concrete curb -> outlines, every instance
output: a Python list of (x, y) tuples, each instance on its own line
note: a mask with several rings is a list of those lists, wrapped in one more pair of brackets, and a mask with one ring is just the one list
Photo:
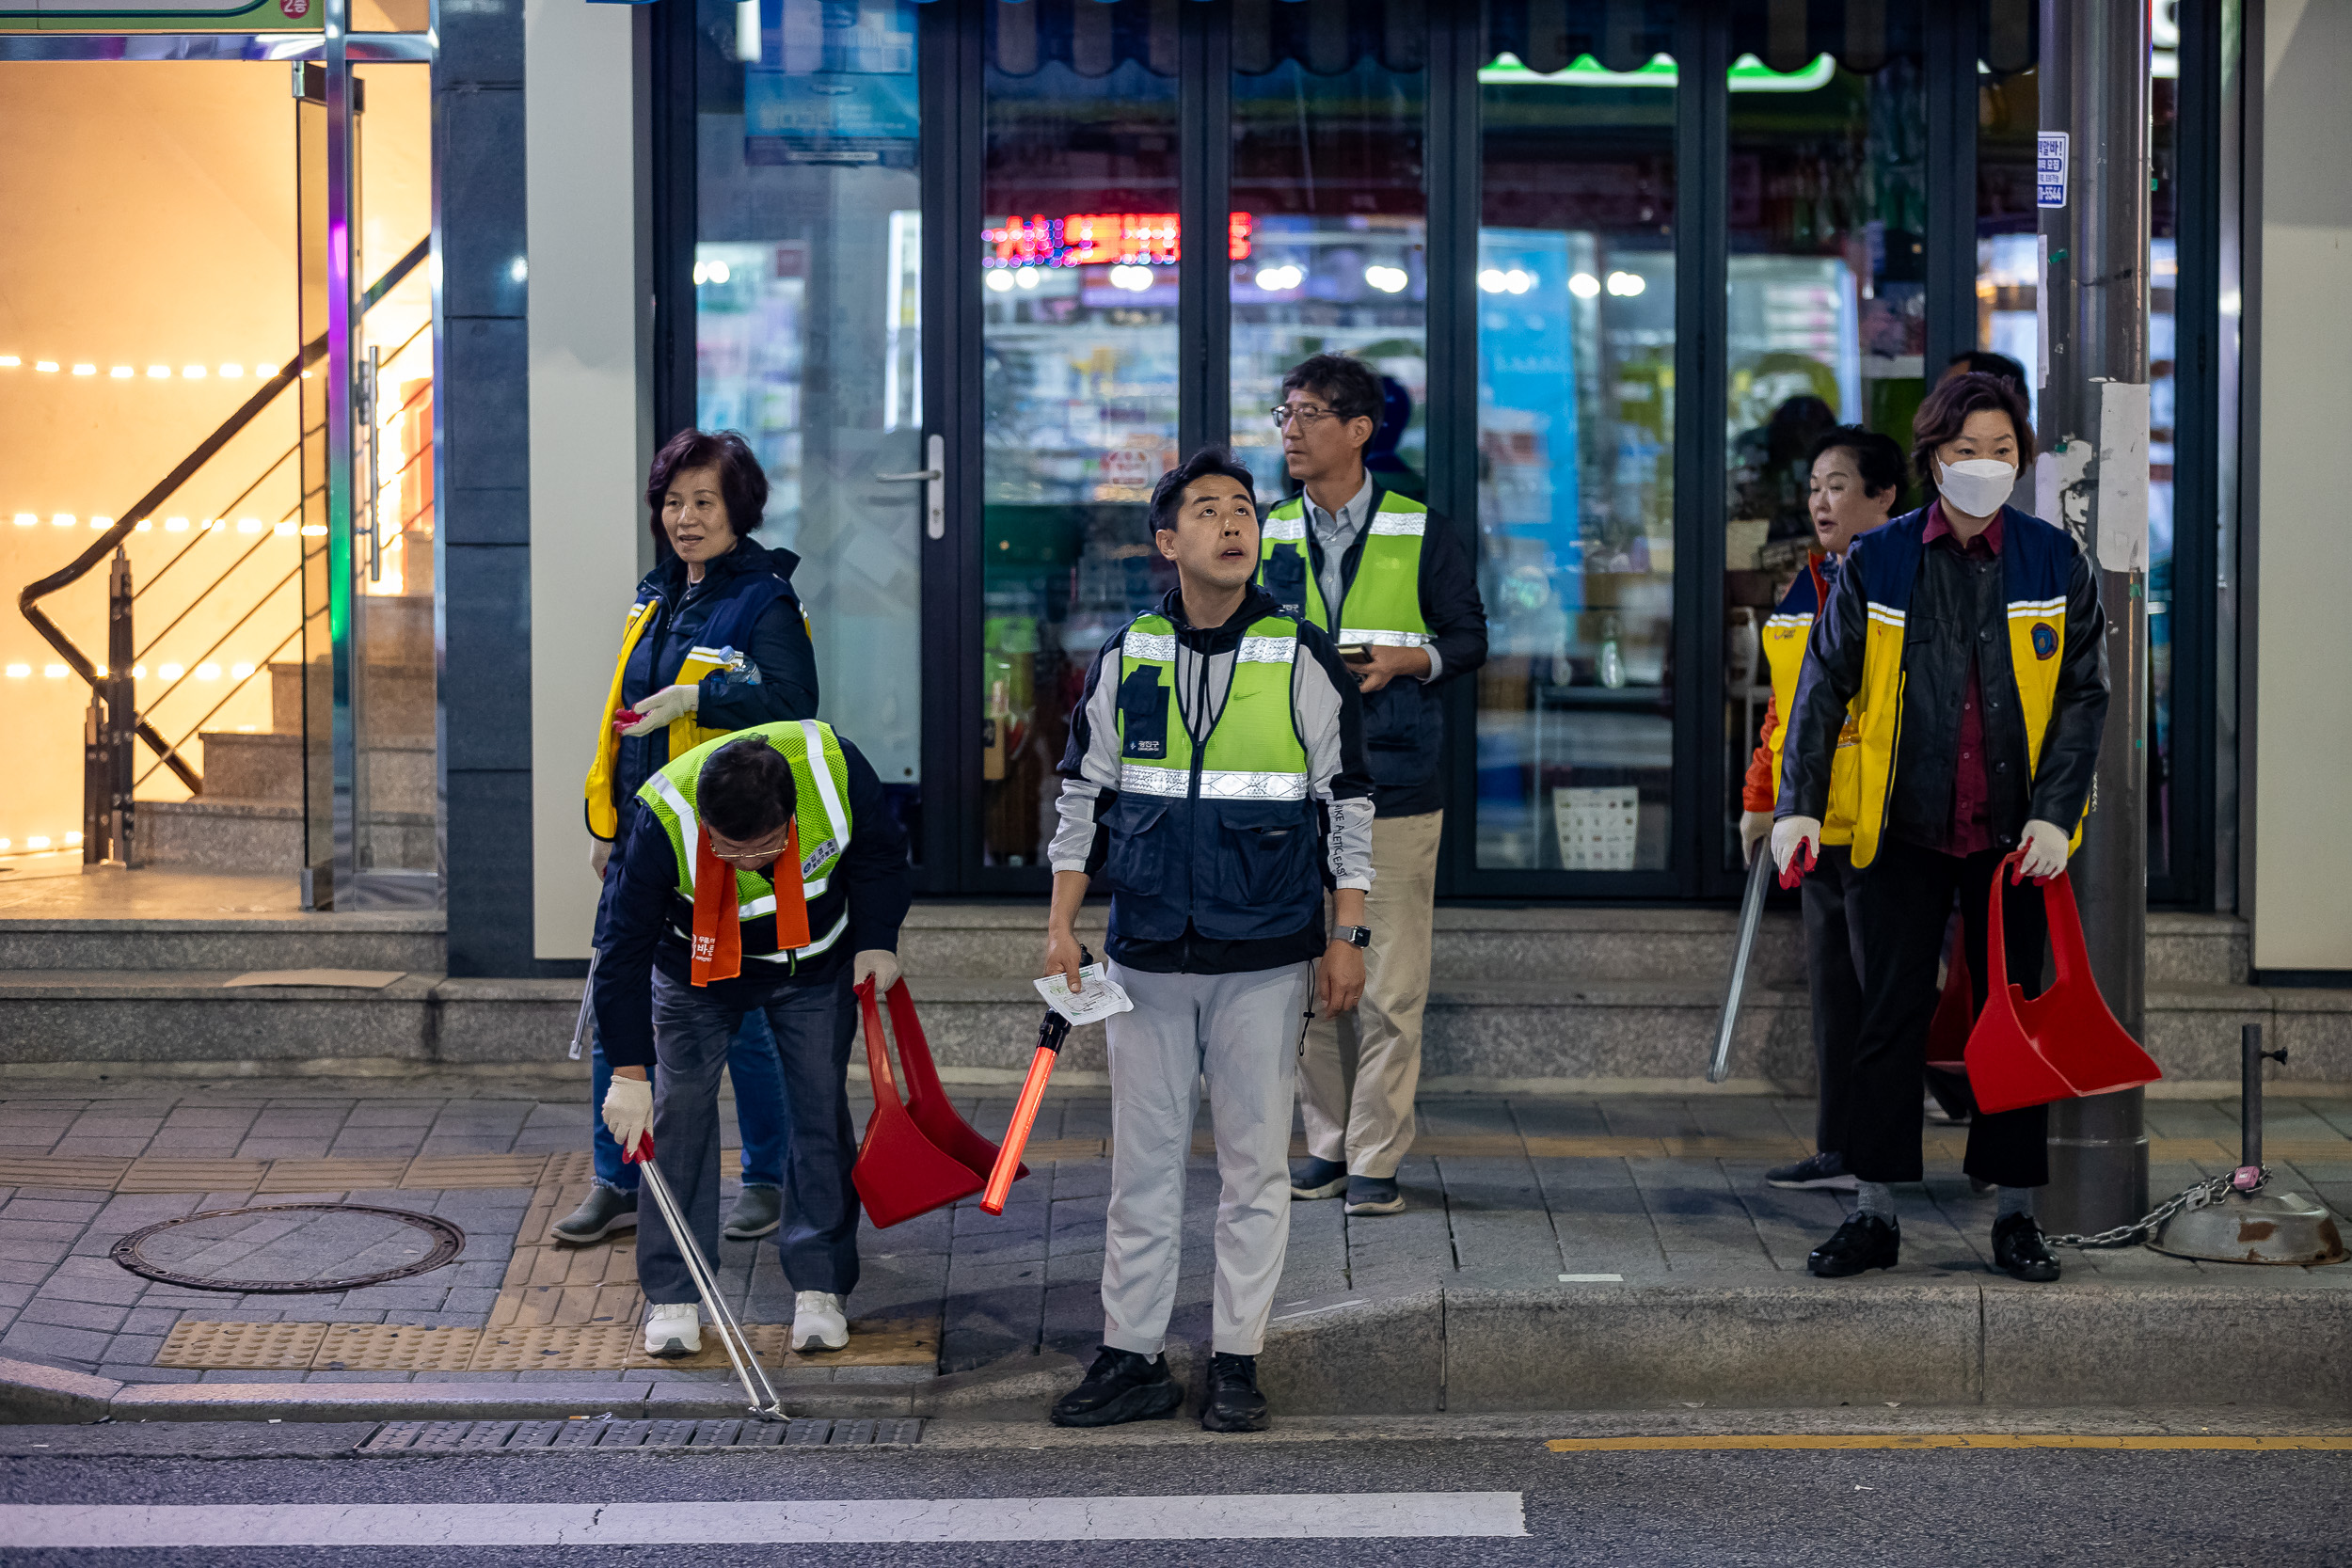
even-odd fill
[[(1307, 1418), (1631, 1409), (1674, 1404), (1710, 1408), (2228, 1406), (2352, 1411), (2352, 1269), (2343, 1281), (2301, 1274), (2222, 1287), (2086, 1282), (2043, 1286), (1957, 1279), (1857, 1284), (1808, 1280), (1469, 1285), (1385, 1295), (1355, 1294), (1279, 1304), (1260, 1358), (1261, 1383), (1278, 1411)], [(307, 1383), (128, 1385), (21, 1361), (0, 1361), (0, 1422), (545, 1419), (610, 1413), (621, 1418), (726, 1418), (744, 1409), (734, 1385), (713, 1381), (510, 1384)], [(788, 1383), (781, 1388), (793, 1414), (822, 1417), (940, 1416), (1035, 1420), (1083, 1374), (1077, 1357), (1025, 1351), (969, 1372), (882, 1382)], [(1189, 1389), (1207, 1358), (1199, 1346), (1170, 1345), (1171, 1368)]]
[(9, 1358), (0, 1358), (0, 1424), (69, 1423), (93, 1421), (108, 1416), (113, 1402), (126, 1386), (117, 1381)]

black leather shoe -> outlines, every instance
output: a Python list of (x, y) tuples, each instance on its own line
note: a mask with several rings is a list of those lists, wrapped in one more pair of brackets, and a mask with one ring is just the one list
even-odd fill
[(2048, 1245), (2034, 1215), (2021, 1212), (1997, 1219), (1992, 1232), (1994, 1267), (2019, 1280), (2029, 1282), (2051, 1282), (2060, 1278), (2060, 1261)]
[(1200, 1418), (1202, 1429), (1214, 1432), (1250, 1432), (1266, 1430), (1270, 1425), (1269, 1404), (1257, 1386), (1254, 1356), (1218, 1353), (1213, 1355), (1210, 1372), (1208, 1396)]
[(1182, 1404), (1183, 1389), (1173, 1379), (1164, 1355), (1146, 1356), (1103, 1345), (1082, 1383), (1054, 1405), (1050, 1418), (1055, 1425), (1069, 1427), (1093, 1427), (1169, 1417)]
[(1873, 1268), (1891, 1269), (1899, 1262), (1900, 1236), (1898, 1223), (1856, 1212), (1826, 1242), (1808, 1254), (1808, 1270), (1815, 1275), (1827, 1278), (1851, 1276)]

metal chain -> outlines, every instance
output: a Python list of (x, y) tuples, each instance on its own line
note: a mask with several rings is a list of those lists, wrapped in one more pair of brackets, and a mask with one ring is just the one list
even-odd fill
[(2254, 1192), (2266, 1183), (2269, 1174), (2267, 1166), (2261, 1166), (2252, 1186), (2237, 1188), (2235, 1171), (2201, 1181), (2172, 1196), (2137, 1221), (2093, 1234), (2045, 1235), (2043, 1239), (2050, 1245), (2081, 1248), (2105, 1248), (2130, 1245), (2179, 1212), (2202, 1208), (2220, 1200), (2233, 1190)]

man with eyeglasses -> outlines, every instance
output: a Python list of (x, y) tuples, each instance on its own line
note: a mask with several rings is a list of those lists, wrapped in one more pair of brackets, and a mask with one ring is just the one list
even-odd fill
[(1412, 1141), (1431, 955), (1434, 892), (1444, 805), (1445, 734), (1439, 685), (1479, 668), (1486, 657), (1486, 617), (1469, 549), (1427, 507), (1379, 483), (1364, 462), (1385, 408), (1381, 377), (1361, 359), (1321, 353), (1300, 363), (1283, 380), (1285, 402), (1272, 409), (1290, 475), (1303, 491), (1269, 512), (1263, 531), (1260, 583), (1286, 613), (1306, 619), (1331, 634), (1363, 697), (1365, 748), (1375, 790), (1365, 990), (1357, 1008), (1314, 1022), (1302, 1046), (1298, 1085), (1309, 1154), (1292, 1163), (1292, 1196), (1299, 1200), (1344, 1196), (1349, 1216), (1395, 1213), (1406, 1206), (1395, 1174)]
[[(845, 1077), (858, 1014), (852, 988), (871, 980), (882, 992), (898, 981), (898, 932), (911, 903), (905, 836), (863, 753), (823, 723), (807, 720), (754, 726), (697, 746), (649, 777), (622, 850), (621, 882), (601, 906), (593, 991), (596, 1026), (614, 1073), (601, 1114), (621, 1148), (633, 1151), (650, 1130), (661, 1169), (707, 1257), (717, 1258), (720, 1163), (719, 1084), (731, 1038), (750, 1009), (764, 1010), (777, 1043), (791, 1129), (778, 1243), (784, 1275), (797, 1292), (789, 1342), (794, 1350), (839, 1350), (849, 1342), (846, 1300), (858, 1280), (858, 1200), (850, 1179), (857, 1149)], [(698, 1296), (676, 1243), (658, 1212), (640, 1219), (637, 1271), (648, 1307), (646, 1354), (674, 1358), (700, 1351)]]

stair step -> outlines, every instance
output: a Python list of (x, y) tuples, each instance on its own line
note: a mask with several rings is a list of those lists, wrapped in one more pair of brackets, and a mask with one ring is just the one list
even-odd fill
[[(243, 799), (207, 795), (188, 800), (138, 802), (136, 831), (140, 863), (145, 865), (235, 872), (296, 872), (304, 865), (303, 806), (296, 800)], [(385, 868), (434, 868), (438, 857), (437, 818), (433, 812), (373, 811), (365, 821), (370, 864)]]
[(31, 971), (227, 973), (312, 968), (391, 970), (434, 975), (445, 969), (445, 917), (438, 911), (315, 913), (236, 919), (176, 918), (101, 919), (38, 915), (0, 917), (0, 981)]
[(205, 731), (199, 736), (202, 745), (202, 772), (207, 799), (242, 800), (299, 802), (302, 798), (303, 736), (298, 733)]
[[(39, 970), (0, 974), (0, 1030), (17, 1062), (279, 1063), (314, 1061), (379, 1067), (561, 1062), (577, 1016), (580, 981), (454, 978), (414, 973), (381, 992), (304, 988), (222, 990), (232, 970), (172, 972)], [(1706, 1067), (1722, 997), (1715, 986), (1653, 981), (1524, 980), (1432, 988), (1423, 1086), (1433, 1092), (1512, 1089), (1563, 1091), (1695, 1085)], [(2352, 991), (2162, 985), (2148, 991), (2149, 1043), (2174, 1091), (2235, 1084), (2240, 1023), (2262, 1022), (2267, 1041), (2290, 1046), (2290, 1061), (2275, 1081), (2281, 1094), (2317, 1084), (2352, 1085)], [(932, 1053), (949, 1081), (1013, 1085), (1023, 1074), (1034, 1043), (1040, 1004), (1025, 980), (929, 978), (912, 980)], [(1752, 991), (1731, 1063), (1734, 1085), (1808, 1090), (1812, 1072), (1808, 1018), (1802, 990), (1780, 987)], [(1063, 1083), (1104, 1082), (1103, 1031), (1075, 1030), (1064, 1053)], [(157, 1004), (170, 1004), (170, 1028), (156, 1027)]]
[[(370, 662), (362, 667), (370, 733), (381, 736), (430, 736), (436, 730), (436, 670), (429, 657), (421, 661), (391, 663)], [(271, 730), (283, 734), (301, 734), (304, 728), (303, 685), (307, 665), (296, 660), (271, 663)], [(319, 706), (323, 712), (331, 701), (331, 679), (321, 667), (316, 672), (320, 683)]]

